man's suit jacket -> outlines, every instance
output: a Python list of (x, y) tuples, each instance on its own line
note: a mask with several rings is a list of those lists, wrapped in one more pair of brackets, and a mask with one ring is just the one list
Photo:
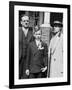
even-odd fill
[(26, 56), (26, 51), (28, 50), (26, 50), (28, 46), (29, 42), (31, 42), (33, 39), (33, 33), (32, 28), (29, 28), (28, 33), (26, 38), (25, 35), (22, 29), (22, 27), (20, 27), (19, 30), (19, 61), (21, 58), (22, 57)]
[(45, 48), (42, 50), (38, 50), (37, 46), (35, 41), (34, 41), (30, 43), (28, 48), (27, 55), (26, 65), (26, 69), (29, 69), (30, 71), (30, 73), (36, 73), (41, 72), (41, 68), (45, 68), (43, 67), (47, 66), (48, 62), (47, 64), (48, 58), (48, 51), (47, 44), (46, 44), (42, 42), (42, 46)]
[(26, 61), (27, 51), (28, 45), (33, 39), (33, 33), (32, 28), (29, 28), (26, 38), (24, 33), (21, 26), (19, 29), (19, 78), (21, 78), (21, 77), (26, 75), (24, 74), (26, 69)]

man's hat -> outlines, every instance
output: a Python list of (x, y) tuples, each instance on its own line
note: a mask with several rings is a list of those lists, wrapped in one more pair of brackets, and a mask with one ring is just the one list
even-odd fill
[(53, 26), (58, 27), (56, 26), (60, 27), (63, 27), (63, 24), (59, 21), (55, 21), (52, 23), (52, 27), (55, 27)]

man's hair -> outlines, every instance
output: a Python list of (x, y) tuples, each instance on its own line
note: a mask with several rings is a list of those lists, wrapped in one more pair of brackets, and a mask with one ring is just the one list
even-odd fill
[(26, 16), (30, 18), (29, 19), (31, 18), (27, 15), (25, 14), (22, 14), (21, 16), (21, 20), (22, 22), (22, 18)]

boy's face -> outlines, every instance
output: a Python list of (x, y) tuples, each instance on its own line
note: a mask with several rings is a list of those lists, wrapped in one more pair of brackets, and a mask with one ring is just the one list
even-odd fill
[(40, 40), (41, 40), (41, 31), (40, 30), (34, 33), (34, 35), (35, 39)]

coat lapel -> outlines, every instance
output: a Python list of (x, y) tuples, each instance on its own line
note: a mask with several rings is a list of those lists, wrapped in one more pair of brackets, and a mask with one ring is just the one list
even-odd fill
[(55, 43), (52, 50), (52, 53), (53, 55), (59, 43), (60, 39), (61, 38), (57, 37), (56, 36)]

